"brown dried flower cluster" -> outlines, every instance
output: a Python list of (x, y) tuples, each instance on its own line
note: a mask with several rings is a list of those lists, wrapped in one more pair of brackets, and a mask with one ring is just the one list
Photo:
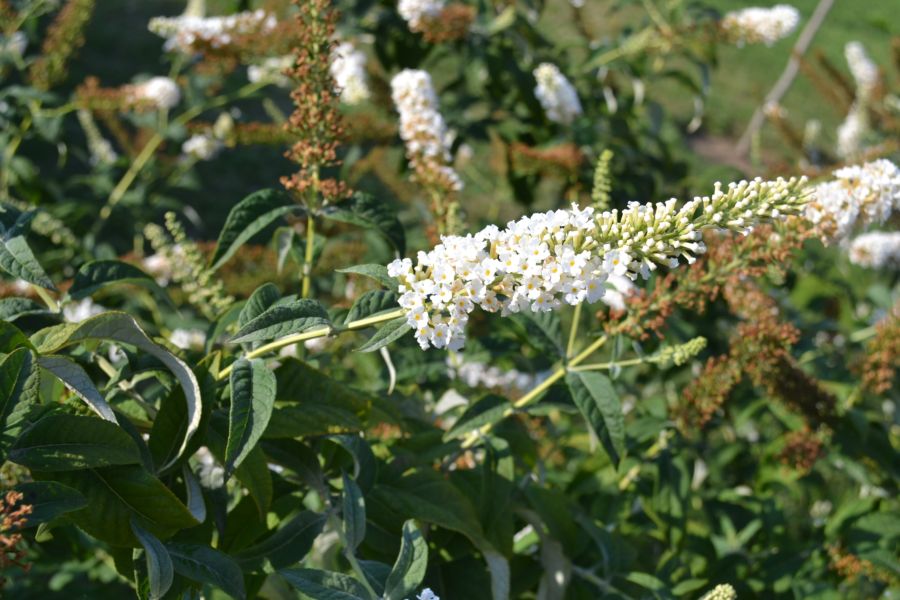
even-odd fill
[(808, 473), (823, 455), (825, 445), (828, 441), (829, 435), (827, 431), (814, 431), (807, 426), (799, 430), (790, 432), (785, 437), (785, 444), (778, 456), (779, 460), (784, 464), (802, 473)]
[(330, 0), (296, 0), (299, 10), (296, 19), (300, 25), (294, 64), (288, 73), (298, 85), (290, 94), (296, 107), (286, 127), (298, 140), (285, 155), (300, 166), (298, 172), (281, 180), (286, 189), (304, 193), (310, 189), (317, 191), (326, 199), (336, 199), (346, 195), (349, 191), (344, 183), (332, 178), (322, 178), (322, 169), (339, 165), (337, 154), (338, 141), (343, 137), (343, 126), (339, 109), (339, 94), (335, 93), (336, 85), (329, 70), (334, 46), (333, 40), (337, 13), (331, 6)]
[(846, 581), (853, 582), (861, 577), (889, 585), (895, 583), (897, 578), (878, 568), (870, 561), (861, 558), (847, 551), (839, 544), (832, 544), (827, 547), (830, 563), (830, 568)]
[(45, 36), (40, 57), (29, 66), (28, 76), (29, 82), (38, 89), (47, 90), (62, 82), (67, 75), (68, 62), (74, 54), (84, 43), (84, 30), (94, 10), (95, 0), (68, 0), (49, 27)]
[(892, 388), (896, 379), (897, 370), (900, 369), (900, 301), (893, 306), (889, 314), (877, 324), (875, 336), (867, 346), (867, 355), (862, 366), (862, 380), (865, 388), (877, 394), (886, 392)]
[(585, 158), (584, 154), (575, 144), (564, 143), (548, 147), (533, 147), (520, 143), (514, 143), (509, 148), (512, 166), (515, 171), (525, 174), (532, 174), (562, 177), (566, 179), (576, 177)]
[(76, 102), (82, 107), (97, 112), (124, 112), (128, 111), (141, 112), (151, 111), (155, 109), (154, 103), (148, 99), (139, 97), (134, 91), (134, 86), (128, 85), (112, 88), (101, 87), (99, 79), (90, 75), (76, 90), (75, 95)]
[[(21, 492), (13, 491), (7, 491), (4, 497), (0, 497), (0, 537), (0, 571), (13, 567), (18, 567), (26, 573), (30, 570), (31, 565), (25, 562), (25, 550), (22, 546), (22, 534), (15, 532), (26, 524), (28, 515), (32, 514), (33, 506), (22, 503), (24, 496)], [(5, 585), (6, 579), (0, 576), (0, 590)]]
[(453, 3), (444, 7), (438, 16), (423, 21), (421, 31), (425, 40), (431, 43), (440, 43), (452, 41), (465, 37), (476, 15), (476, 8), (460, 3)]

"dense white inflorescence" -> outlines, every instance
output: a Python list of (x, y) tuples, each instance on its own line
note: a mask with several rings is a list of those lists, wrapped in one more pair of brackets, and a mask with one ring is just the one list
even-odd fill
[(131, 93), (136, 100), (142, 100), (151, 102), (158, 110), (167, 110), (172, 108), (180, 102), (181, 98), (181, 92), (176, 82), (170, 78), (161, 76), (155, 76), (139, 84), (131, 86)]
[(205, 133), (203, 134), (195, 134), (185, 141), (182, 145), (182, 153), (198, 160), (210, 160), (216, 156), (223, 146), (222, 142), (211, 135)]
[(591, 207), (537, 213), (509, 223), (502, 230), (492, 225), (471, 236), (442, 236), (442, 242), (429, 252), (419, 252), (415, 263), (410, 259), (397, 259), (388, 265), (388, 273), (399, 281), (400, 303), (421, 347), (460, 349), (465, 341), (465, 326), (474, 307), (504, 315), (525, 311), (551, 311), (565, 304), (594, 303), (604, 297), (609, 277), (647, 278), (660, 266), (676, 267), (682, 258), (690, 263), (705, 250), (700, 230), (710, 228), (747, 232), (757, 223), (800, 212), (805, 201), (805, 178), (765, 182), (760, 179), (732, 184), (724, 188), (718, 183), (712, 196), (695, 198), (679, 208), (676, 199), (654, 204), (630, 203), (626, 210), (597, 213)]
[(268, 57), (258, 64), (248, 66), (247, 70), (248, 80), (252, 83), (270, 83), (283, 88), (291, 87), (291, 79), (285, 74), (285, 70), (291, 67), (294, 62), (294, 57), (291, 55), (276, 57)]
[(356, 49), (351, 42), (342, 42), (334, 49), (334, 58), (330, 66), (330, 72), (341, 94), (341, 101), (349, 105), (358, 104), (368, 99), (370, 95), (366, 70), (366, 53)]
[(844, 159), (850, 158), (858, 154), (861, 149), (863, 139), (868, 129), (865, 111), (860, 108), (858, 104), (853, 104), (845, 119), (838, 128), (836, 134), (837, 139), (836, 148), (836, 152), (838, 156)]
[(863, 45), (857, 41), (853, 41), (846, 44), (844, 50), (847, 63), (855, 82), (857, 89), (857, 95), (863, 97), (867, 97), (878, 84), (879, 80), (879, 71), (877, 66), (869, 57)]
[(737, 594), (733, 586), (726, 584), (720, 584), (705, 594), (700, 600), (737, 600)]
[(815, 226), (820, 237), (827, 243), (844, 241), (856, 228), (885, 222), (894, 210), (900, 210), (900, 168), (884, 158), (869, 163), (842, 168), (834, 172), (835, 179), (814, 186), (812, 197), (806, 208), (805, 215)]
[(584, 112), (576, 91), (570, 82), (555, 65), (548, 63), (542, 63), (534, 70), (533, 74), (537, 82), (534, 94), (542, 106), (549, 120), (566, 125), (570, 124)]
[(170, 332), (169, 341), (175, 346), (182, 349), (202, 349), (206, 342), (206, 334), (200, 330), (190, 330), (178, 328)]
[(397, 8), (400, 15), (408, 24), (410, 31), (419, 32), (423, 30), (429, 20), (438, 17), (442, 11), (445, 4), (444, 0), (399, 0)]
[(393, 101), (400, 115), (400, 135), (405, 143), (408, 157), (415, 164), (418, 177), (444, 182), (446, 189), (462, 190), (462, 183), (458, 175), (450, 166), (452, 137), (448, 132), (443, 118), (438, 109), (438, 100), (429, 75), (426, 71), (406, 69), (394, 76), (391, 82)]
[(150, 20), (148, 28), (152, 32), (166, 39), (164, 50), (176, 50), (186, 53), (193, 52), (200, 43), (215, 48), (225, 47), (232, 43), (235, 35), (242, 35), (257, 32), (267, 33), (276, 27), (277, 20), (274, 15), (260, 9), (255, 11), (248, 11), (226, 16), (202, 17), (190, 15), (183, 15), (175, 17), (157, 17)]
[(851, 262), (860, 266), (876, 269), (890, 267), (900, 267), (900, 232), (882, 232), (878, 231), (862, 234), (851, 241), (848, 252), (849, 258)]
[(721, 21), (721, 26), (730, 41), (739, 46), (762, 43), (769, 46), (791, 34), (799, 24), (800, 15), (797, 9), (787, 4), (779, 4), (770, 8), (756, 7), (751, 7), (727, 13)]

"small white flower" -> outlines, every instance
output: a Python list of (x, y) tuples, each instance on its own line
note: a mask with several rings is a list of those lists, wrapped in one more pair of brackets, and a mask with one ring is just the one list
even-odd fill
[(190, 156), (198, 160), (210, 160), (216, 156), (223, 146), (222, 142), (211, 135), (207, 134), (195, 134), (183, 143), (181, 149), (183, 154)]
[(167, 110), (172, 108), (180, 102), (181, 96), (180, 90), (176, 82), (170, 78), (161, 76), (153, 77), (133, 87), (132, 92), (136, 99), (150, 101), (158, 110)]
[(73, 323), (78, 323), (97, 315), (101, 314), (107, 310), (106, 308), (93, 302), (89, 297), (82, 300), (67, 304), (62, 308), (63, 316), (66, 321)]
[(203, 331), (197, 330), (190, 330), (178, 328), (170, 332), (169, 341), (175, 346), (182, 349), (199, 349), (203, 347), (206, 341), (206, 335)]
[(444, 0), (399, 0), (397, 7), (398, 12), (403, 19), (408, 22), (409, 30), (420, 33), (429, 20), (439, 16), (444, 7)]
[(891, 267), (895, 268), (900, 267), (900, 232), (870, 232), (857, 237), (850, 242), (848, 253), (851, 262), (864, 267), (878, 269)]

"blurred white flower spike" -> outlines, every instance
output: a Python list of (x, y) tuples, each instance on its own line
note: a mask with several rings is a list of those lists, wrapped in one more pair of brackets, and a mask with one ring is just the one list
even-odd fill
[(537, 85), (535, 89), (535, 95), (543, 108), (548, 119), (559, 124), (568, 125), (584, 112), (575, 88), (556, 66), (550, 63), (542, 63), (533, 72)]
[(259, 32), (264, 33), (273, 30), (278, 22), (275, 16), (261, 9), (253, 11), (247, 11), (225, 16), (203, 17), (191, 15), (183, 15), (175, 17), (156, 17), (150, 20), (148, 28), (151, 32), (165, 39), (164, 49), (168, 51), (177, 51), (191, 55), (199, 46), (206, 45), (213, 48), (221, 48), (232, 44), (235, 36)]
[(340, 92), (342, 102), (349, 105), (356, 105), (368, 99), (370, 95), (366, 70), (366, 53), (356, 49), (351, 42), (342, 42), (335, 47), (333, 60), (330, 67), (331, 73)]
[(778, 41), (790, 35), (797, 27), (800, 21), (800, 15), (797, 9), (790, 5), (780, 4), (770, 8), (756, 7), (750, 7), (730, 12), (723, 17), (720, 24), (728, 40), (738, 46), (743, 46), (749, 44), (763, 44), (771, 46)]

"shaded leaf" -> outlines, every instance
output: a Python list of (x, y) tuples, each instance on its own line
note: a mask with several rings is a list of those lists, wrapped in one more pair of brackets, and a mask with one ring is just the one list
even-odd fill
[(566, 380), (574, 402), (598, 437), (613, 463), (617, 466), (625, 450), (625, 426), (621, 403), (610, 380), (603, 374), (590, 371), (577, 371), (567, 373)]
[(349, 323), (353, 321), (372, 316), (386, 311), (397, 310), (399, 307), (397, 293), (391, 290), (373, 290), (365, 293), (355, 301), (345, 319), (345, 323)]
[(285, 304), (279, 304), (271, 307), (239, 329), (229, 342), (234, 343), (241, 343), (263, 341), (304, 332), (314, 328), (330, 325), (327, 313), (318, 301), (308, 299), (301, 299)]
[(289, 566), (303, 559), (310, 550), (315, 539), (321, 531), (325, 523), (325, 515), (304, 511), (261, 542), (239, 552), (235, 557), (239, 565), (245, 570), (257, 570), (261, 568), (264, 560), (268, 560), (276, 569)]
[(14, 277), (28, 282), (49, 290), (55, 290), (56, 288), (39, 263), (22, 235), (16, 235), (11, 237), (4, 236), (0, 241), (0, 268)]
[(360, 352), (373, 352), (399, 339), (412, 330), (412, 328), (406, 321), (406, 317), (400, 317), (388, 322), (376, 331), (377, 332), (356, 350)]
[(305, 596), (313, 600), (374, 600), (361, 582), (348, 575), (315, 569), (286, 569), (278, 572), (284, 579)]
[(343, 521), (344, 535), (349, 551), (353, 554), (365, 537), (366, 523), (365, 501), (361, 490), (353, 479), (343, 474), (342, 516)]
[(275, 399), (277, 382), (275, 376), (260, 359), (250, 360), (241, 358), (234, 365), (230, 374), (231, 398), (228, 433), (225, 451), (225, 463), (226, 477), (238, 466), (255, 446), (265, 430), (271, 417)]
[(75, 489), (53, 481), (37, 481), (18, 484), (15, 489), (23, 494), (22, 504), (27, 504), (31, 506), (31, 511), (27, 516), (25, 527), (33, 527), (45, 522), (51, 521), (60, 515), (83, 508), (87, 505), (87, 499)]
[(167, 543), (166, 547), (170, 555), (175, 572), (196, 582), (212, 585), (217, 587), (236, 600), (243, 600), (246, 596), (243, 574), (237, 564), (230, 556), (206, 546), (180, 543)]
[(284, 191), (273, 189), (266, 189), (255, 192), (246, 197), (231, 209), (218, 239), (216, 249), (210, 260), (211, 269), (216, 270), (222, 266), (241, 246), (266, 227), (282, 216), (298, 208), (293, 199)]
[(384, 236), (402, 256), (405, 252), (405, 232), (395, 212), (389, 204), (382, 200), (377, 200), (372, 196), (357, 192), (351, 198), (344, 202), (330, 206), (323, 214), (325, 218), (376, 230)]
[(408, 595), (414, 594), (417, 589), (424, 579), (427, 568), (428, 556), (428, 545), (421, 531), (414, 521), (408, 520), (403, 524), (401, 547), (397, 558), (385, 585), (384, 600), (405, 600)]
[(102, 418), (113, 423), (117, 422), (116, 416), (85, 370), (78, 363), (64, 356), (52, 355), (38, 357), (38, 365), (51, 373), (60, 380)]
[(140, 463), (138, 450), (130, 436), (116, 424), (92, 417), (60, 414), (46, 416), (27, 429), (10, 448), (9, 459), (33, 470), (46, 471), (62, 471)]
[(398, 281), (389, 275), (386, 267), (379, 264), (363, 264), (339, 269), (336, 272), (356, 274), (365, 276), (375, 280), (390, 290), (396, 290), (398, 287)]
[(158, 539), (132, 520), (131, 527), (134, 534), (144, 549), (149, 585), (149, 595), (152, 600), (156, 600), (162, 598), (172, 585), (174, 574), (173, 564), (166, 549)]

